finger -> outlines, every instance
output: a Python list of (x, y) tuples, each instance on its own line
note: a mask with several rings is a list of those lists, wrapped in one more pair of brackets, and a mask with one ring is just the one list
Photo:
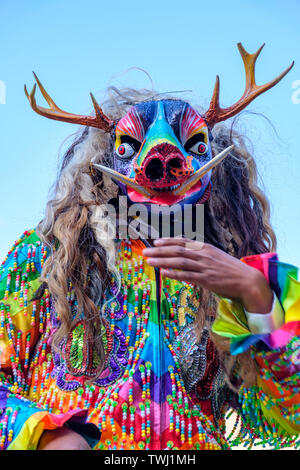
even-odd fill
[(200, 250), (204, 248), (205, 245), (204, 242), (200, 242), (200, 241), (181, 238), (162, 238), (160, 239), (154, 240), (153, 244), (154, 243), (155, 247), (170, 246), (180, 246), (184, 247), (188, 249), (196, 250)]
[(200, 259), (200, 254), (199, 250), (188, 249), (183, 246), (179, 245), (167, 245), (167, 246), (151, 248), (147, 248), (143, 250), (143, 254), (145, 257), (156, 258), (167, 258), (171, 257), (186, 258), (194, 259), (195, 260)]
[(186, 239), (182, 238), (159, 238), (161, 239), (157, 239), (153, 242), (155, 246), (159, 246), (176, 245), (185, 246), (186, 242), (191, 240)]
[(151, 266), (162, 268), (167, 268), (198, 272), (200, 271), (199, 263), (196, 261), (186, 258), (152, 258), (152, 257), (147, 259), (147, 263)]
[(190, 283), (201, 286), (203, 282), (201, 278), (197, 272), (186, 271), (167, 269), (162, 269), (161, 272), (162, 275), (169, 278), (180, 281)]
[(186, 245), (185, 243), (185, 247), (187, 250), (191, 250), (198, 251), (202, 250), (206, 247), (205, 246), (204, 242), (195, 241), (187, 240)]

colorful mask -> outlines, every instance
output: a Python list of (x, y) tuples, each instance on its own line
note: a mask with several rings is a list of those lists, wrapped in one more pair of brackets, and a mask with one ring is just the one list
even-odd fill
[(168, 99), (145, 101), (133, 106), (125, 116), (115, 123), (105, 115), (91, 93), (96, 116), (81, 116), (65, 112), (56, 106), (35, 75), (37, 83), (50, 108), (48, 109), (37, 106), (35, 99), (36, 84), (30, 95), (25, 91), (32, 107), (36, 112), (49, 118), (99, 128), (114, 135), (114, 168), (109, 168), (99, 165), (93, 165), (111, 176), (118, 184), (123, 194), (127, 194), (131, 201), (167, 205), (203, 202), (208, 199), (211, 187), (210, 181), (212, 168), (222, 161), (231, 150), (232, 146), (213, 158), (211, 147), (212, 136), (211, 130), (216, 123), (223, 121), (237, 114), (259, 95), (277, 84), (289, 71), (294, 63), (275, 79), (265, 85), (257, 86), (255, 80), (255, 64), (263, 46), (254, 54), (248, 54), (239, 42), (238, 47), (244, 63), (246, 78), (245, 92), (237, 102), (228, 108), (221, 108), (219, 102), (219, 78), (218, 75), (209, 109), (202, 116), (186, 102), (180, 100)]
[(121, 184), (123, 192), (127, 192), (131, 202), (147, 202), (170, 205), (181, 201), (190, 202), (197, 202), (204, 194), (209, 187), (210, 177), (210, 170), (189, 189), (187, 183), (193, 175), (212, 159), (209, 130), (204, 120), (189, 104), (179, 100), (163, 100), (159, 101), (147, 101), (134, 106), (116, 125), (115, 136), (114, 170), (134, 181), (140, 188), (125, 186), (125, 182)]

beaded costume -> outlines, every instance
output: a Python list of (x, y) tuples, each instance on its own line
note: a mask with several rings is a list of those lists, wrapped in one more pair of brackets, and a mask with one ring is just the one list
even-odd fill
[[(191, 450), (228, 449), (241, 443), (250, 448), (255, 441), (276, 447), (299, 446), (300, 364), (300, 290), (296, 268), (278, 261), (277, 256), (271, 253), (244, 257), (242, 261), (263, 272), (284, 312), (284, 323), (272, 332), (251, 331), (243, 307), (227, 298), (220, 301), (217, 318), (204, 326), (199, 337), (196, 319), (201, 298), (192, 285), (163, 277), (158, 269), (147, 265), (142, 252), (147, 243), (142, 240), (128, 239), (116, 242), (116, 261), (121, 284), (113, 277), (101, 300), (99, 311), (103, 312), (101, 333), (105, 351), (105, 365), (98, 377), (99, 360), (87, 341), (84, 311), (79, 317), (76, 325), (56, 350), (51, 339), (59, 324), (60, 318), (47, 286), (39, 280), (45, 262), (51, 254), (50, 249), (41, 242), (34, 229), (24, 233), (11, 249), (1, 267), (0, 298), (0, 351), (1, 373), (0, 398), (0, 449), (36, 449), (43, 431), (67, 425), (83, 434), (94, 449), (180, 449)], [(178, 141), (192, 139), (209, 121), (211, 126), (241, 110), (250, 100), (232, 110), (217, 106), (216, 89), (211, 107), (204, 120), (183, 102), (173, 103), (161, 101), (138, 104), (117, 124), (107, 118), (94, 101), (96, 117), (81, 118), (59, 110), (38, 82), (39, 86), (51, 107), (48, 117), (69, 121), (101, 128), (107, 133), (114, 129), (120, 158), (128, 149), (129, 138), (142, 141), (146, 158), (140, 153), (131, 166), (118, 162), (110, 172), (132, 201), (163, 199), (159, 182), (150, 187), (148, 183), (153, 155), (154, 132), (167, 135), (167, 142), (154, 142), (161, 162), (168, 161), (170, 148), (179, 148)], [(177, 179), (169, 203), (187, 198), (193, 203), (206, 201), (211, 191), (209, 176), (212, 166), (204, 172), (200, 169), (211, 160), (209, 141), (204, 139), (197, 147), (196, 158), (190, 159), (194, 147), (176, 150), (177, 163), (169, 171)], [(230, 351), (233, 356), (250, 350), (257, 366), (257, 384), (249, 388), (239, 384), (239, 391), (233, 391), (226, 383), (223, 368), (210, 334), (210, 328), (217, 335), (230, 339)], [(67, 297), (71, 314), (76, 316), (77, 299), (70, 280)], [(226, 420), (234, 412), (238, 419), (230, 435), (225, 434)], [(45, 116), (45, 108), (37, 107), (33, 93), (29, 97), (32, 107)], [(240, 48), (245, 64), (255, 59)], [(166, 169), (162, 163), (160, 183), (166, 179)], [(154, 117), (153, 124), (147, 128), (145, 120)], [(179, 116), (178, 120), (169, 118), (170, 113)], [(206, 161), (201, 160), (203, 155), (208, 156)]]

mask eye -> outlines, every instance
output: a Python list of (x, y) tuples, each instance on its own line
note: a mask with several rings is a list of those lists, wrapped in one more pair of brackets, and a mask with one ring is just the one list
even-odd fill
[(184, 147), (187, 152), (192, 152), (198, 155), (203, 155), (207, 153), (208, 151), (208, 146), (205, 142), (207, 141), (206, 137), (203, 133), (199, 133), (188, 139)]
[(134, 155), (135, 151), (135, 150), (129, 143), (125, 142), (123, 144), (122, 142), (116, 150), (117, 155), (122, 158), (128, 158)]
[(190, 151), (194, 153), (199, 155), (203, 155), (207, 152), (208, 148), (206, 144), (203, 142), (198, 142), (189, 148), (189, 152)]

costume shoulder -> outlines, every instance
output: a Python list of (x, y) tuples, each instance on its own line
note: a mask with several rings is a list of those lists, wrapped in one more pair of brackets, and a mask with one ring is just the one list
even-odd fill
[(35, 367), (44, 356), (44, 349), (36, 346), (38, 342), (40, 346), (46, 344), (48, 331), (47, 326), (50, 316), (50, 297), (47, 288), (43, 289), (35, 300), (34, 295), (41, 284), (40, 275), (47, 256), (47, 251), (36, 234), (35, 229), (25, 232), (14, 244), (1, 266), (0, 277), (0, 393), (1, 400), (0, 421), (0, 449), (23, 450), (33, 450), (37, 448), (40, 437), (43, 431), (61, 427), (75, 415), (82, 416), (86, 414), (81, 410), (70, 410), (63, 414), (54, 414), (43, 408), (34, 397), (29, 395), (31, 380)]
[(35, 230), (29, 230), (24, 232), (22, 236), (17, 240), (9, 251), (4, 261), (2, 262), (0, 270), (0, 301), (7, 303), (12, 302), (12, 306), (16, 308), (14, 301), (24, 298), (25, 291), (24, 287), (26, 283), (30, 283), (30, 293), (32, 293), (33, 288), (39, 284), (38, 279), (41, 273), (44, 262), (47, 256), (47, 250), (43, 245), (37, 235)]
[[(36, 292), (41, 285), (40, 276), (44, 262), (47, 256), (47, 251), (36, 234), (35, 230), (30, 230), (25, 232), (14, 244), (3, 262), (0, 269), (0, 359), (2, 368), (10, 367), (11, 357), (15, 352), (16, 345), (15, 342), (19, 339), (21, 343), (25, 343), (30, 335), (30, 345), (33, 346), (37, 339), (39, 332), (39, 327), (38, 323), (41, 310), (44, 310), (43, 299), (38, 302), (32, 300)], [(20, 355), (20, 359), (24, 359), (25, 349), (21, 348)]]

